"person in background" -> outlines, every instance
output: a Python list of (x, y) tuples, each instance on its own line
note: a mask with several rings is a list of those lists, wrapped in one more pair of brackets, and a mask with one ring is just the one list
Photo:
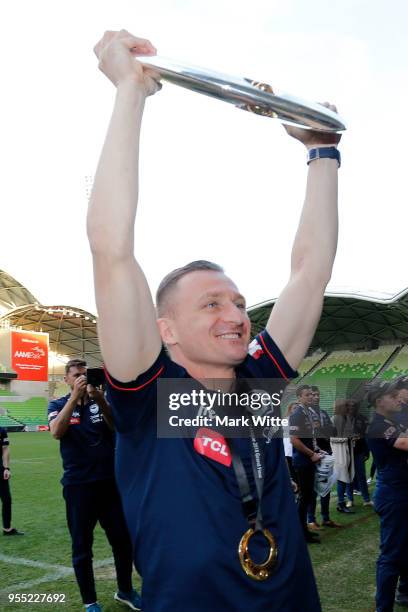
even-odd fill
[(355, 512), (351, 508), (346, 506), (345, 497), (346, 491), (351, 505), (353, 500), (352, 491), (352, 484), (354, 477), (354, 467), (352, 437), (353, 433), (352, 426), (352, 421), (348, 412), (348, 400), (338, 398), (335, 402), (333, 419), (334, 431), (334, 437), (331, 438), (331, 443), (335, 464), (335, 471), (338, 475), (337, 488), (338, 501), (337, 506), (337, 511), (344, 513), (351, 514)]
[[(295, 491), (299, 490), (298, 489), (297, 475), (295, 470), (293, 467), (292, 457), (293, 455), (293, 446), (290, 440), (289, 427), (288, 425), (284, 431), (284, 435), (283, 440), (284, 444), (285, 456), (289, 471), (292, 482), (296, 487)], [(286, 413), (286, 417), (289, 421), (290, 416), (295, 408), (298, 406), (297, 402), (293, 402), (288, 405)]]
[(355, 473), (353, 484), (356, 488), (363, 498), (363, 506), (373, 506), (373, 503), (370, 499), (366, 478), (365, 463), (368, 459), (369, 455), (369, 450), (366, 439), (366, 433), (368, 425), (368, 421), (360, 411), (360, 403), (355, 400), (350, 399), (348, 403), (348, 414), (352, 420), (353, 438), (353, 450)]
[(399, 412), (395, 414), (395, 419), (403, 430), (408, 430), (408, 376), (401, 376), (393, 381), (393, 385), (395, 389), (398, 393), (397, 397), (399, 406), (400, 408)]
[[(332, 455), (330, 439), (333, 434), (333, 424), (327, 412), (320, 408), (320, 391), (318, 387), (311, 385), (312, 395), (312, 403), (309, 409), (312, 418), (317, 445), (320, 450), (328, 455)], [(322, 527), (336, 528), (340, 528), (341, 525), (330, 519), (330, 492), (326, 495), (320, 497), (320, 502), (322, 522)], [(309, 529), (313, 531), (320, 531), (320, 525), (316, 520), (316, 509), (317, 495), (314, 489), (312, 500), (308, 507), (307, 521)]]
[(10, 448), (8, 434), (6, 428), (0, 428), (0, 497), (2, 504), (2, 511), (3, 533), (4, 536), (13, 536), (24, 535), (24, 533), (11, 526), (12, 506), (12, 501), (9, 483), (11, 475), (10, 464)]
[(312, 388), (308, 385), (304, 384), (299, 386), (296, 390), (296, 394), (298, 399), (298, 404), (290, 416), (289, 422), (290, 426), (290, 440), (293, 446), (293, 466), (297, 475), (297, 479), (299, 486), (298, 509), (300, 521), (302, 525), (306, 541), (311, 544), (319, 542), (317, 533), (308, 529), (307, 522), (307, 509), (313, 498), (314, 490), (314, 484), (316, 469), (314, 464), (319, 463), (323, 455), (318, 448), (316, 439), (314, 433), (313, 421), (309, 409), (313, 401)]
[(68, 527), (72, 542), (72, 562), (83, 603), (88, 612), (98, 612), (102, 609), (97, 600), (92, 560), (93, 533), (98, 521), (105, 532), (113, 551), (118, 587), (114, 599), (134, 610), (141, 610), (140, 595), (132, 588), (132, 548), (114, 476), (114, 460), (115, 444), (111, 409), (102, 391), (88, 384), (86, 362), (80, 359), (72, 359), (66, 364), (64, 380), (71, 390), (69, 394), (48, 404), (48, 418), (50, 431), (54, 438), (59, 441), (64, 471), (62, 481)]
[(369, 404), (375, 411), (367, 433), (367, 441), (377, 467), (377, 479), (374, 500), (375, 509), (380, 518), (380, 552), (377, 562), (376, 583), (377, 581), (376, 612), (393, 612), (395, 602), (408, 608), (408, 441), (407, 431), (398, 424), (400, 410), (399, 389), (387, 381), (379, 381), (369, 386), (367, 396)]

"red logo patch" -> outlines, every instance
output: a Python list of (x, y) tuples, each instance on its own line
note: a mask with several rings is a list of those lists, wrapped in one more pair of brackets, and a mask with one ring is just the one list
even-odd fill
[(222, 435), (207, 428), (200, 428), (197, 432), (194, 442), (194, 448), (199, 454), (203, 455), (228, 467), (231, 465), (232, 460), (230, 451), (225, 439)]
[(70, 420), (70, 424), (80, 424), (80, 418), (75, 417), (71, 417)]
[(261, 357), (264, 353), (262, 346), (258, 343), (257, 339), (255, 338), (250, 344), (248, 348), (248, 352), (251, 357), (257, 360)]

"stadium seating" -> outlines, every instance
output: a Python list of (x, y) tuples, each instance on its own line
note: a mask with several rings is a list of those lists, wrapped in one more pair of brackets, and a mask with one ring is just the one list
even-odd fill
[(396, 357), (382, 374), (381, 377), (389, 380), (401, 375), (408, 375), (408, 347), (406, 344), (402, 349)]
[(0, 414), (0, 427), (14, 427), (19, 426), (22, 424), (21, 423), (11, 418), (7, 415)]
[(395, 345), (379, 347), (377, 350), (352, 352), (348, 351), (334, 351), (324, 360), (319, 368), (311, 374), (310, 379), (339, 378), (352, 378), (369, 379), (373, 378), (381, 367), (390, 356), (395, 349)]
[(301, 364), (298, 369), (299, 372), (301, 376), (305, 376), (324, 356), (324, 353), (315, 353), (312, 355), (308, 356), (304, 358)]
[(360, 386), (375, 377), (389, 358), (396, 348), (396, 345), (384, 345), (375, 350), (353, 352), (344, 350), (331, 352), (312, 373), (302, 380), (302, 383), (316, 385), (321, 389), (321, 406), (332, 415), (335, 398), (346, 397), (357, 391)]
[(27, 425), (47, 425), (47, 399), (43, 397), (34, 397), (25, 401), (12, 403), (5, 402), (1, 402), (1, 407), (6, 409), (9, 417)]

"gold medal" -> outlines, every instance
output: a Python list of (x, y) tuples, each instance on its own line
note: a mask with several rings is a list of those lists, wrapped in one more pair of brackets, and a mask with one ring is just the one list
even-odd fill
[(268, 558), (262, 564), (257, 564), (251, 560), (248, 548), (250, 539), (255, 533), (254, 529), (250, 528), (245, 532), (240, 541), (238, 549), (238, 553), (241, 565), (245, 573), (251, 578), (258, 581), (262, 581), (268, 579), (273, 572), (277, 561), (278, 549), (275, 539), (271, 532), (267, 529), (263, 529), (262, 532), (264, 536), (269, 543), (270, 548)]

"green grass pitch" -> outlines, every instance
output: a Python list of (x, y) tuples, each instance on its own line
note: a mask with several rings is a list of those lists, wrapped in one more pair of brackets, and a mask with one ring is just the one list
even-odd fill
[[(14, 611), (79, 610), (83, 609), (74, 576), (71, 572), (71, 559), (70, 540), (65, 521), (65, 510), (60, 482), (62, 470), (58, 444), (47, 432), (10, 434), (12, 479), (11, 484), (13, 500), (13, 525), (27, 533), (24, 537), (6, 538), (0, 535), (0, 610)], [(361, 498), (355, 497), (356, 514), (343, 516), (337, 513), (332, 500), (332, 518), (344, 525), (343, 529), (326, 529), (321, 532), (322, 544), (309, 546), (312, 558), (324, 612), (372, 612), (374, 608), (375, 580), (375, 562), (378, 552), (378, 520), (371, 508), (363, 508)], [(129, 609), (112, 600), (116, 585), (111, 550), (99, 525), (95, 531), (94, 564), (100, 566), (95, 570), (98, 598), (105, 612), (117, 612)], [(9, 603), (9, 593), (26, 593), (65, 594), (65, 603)], [(140, 582), (136, 574), (134, 580), (136, 588), (140, 588)], [(299, 593), (299, 612), (301, 611), (301, 593)]]

